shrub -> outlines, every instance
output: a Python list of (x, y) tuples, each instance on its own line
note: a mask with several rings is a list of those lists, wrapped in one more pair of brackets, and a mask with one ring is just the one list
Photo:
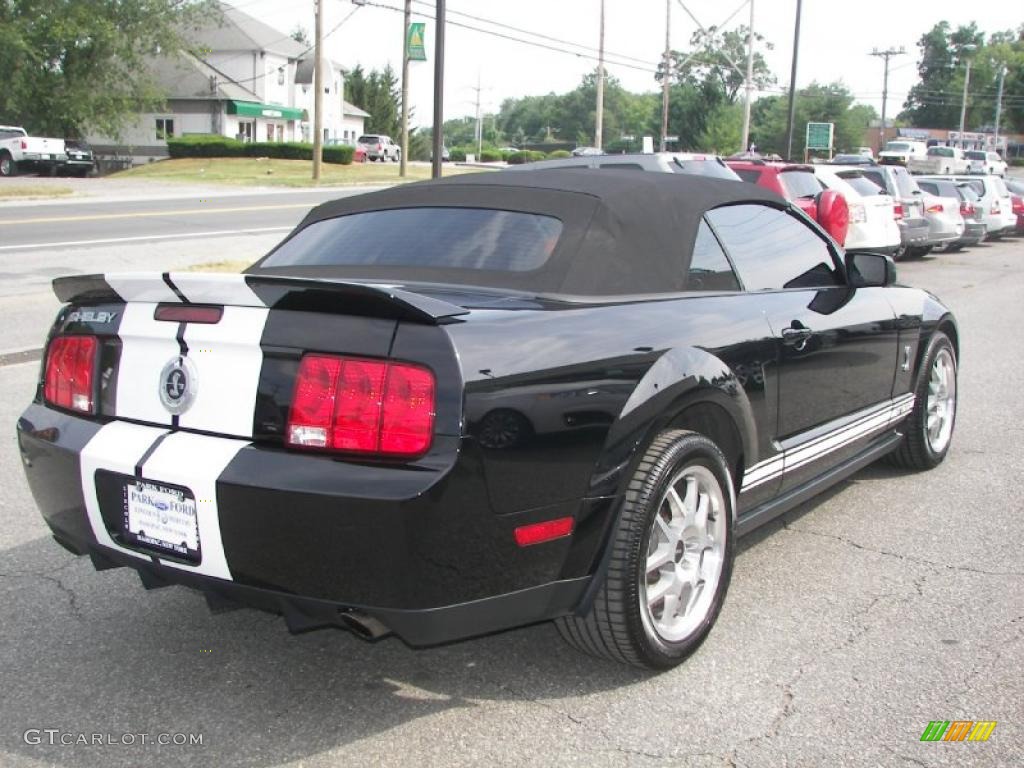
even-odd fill
[(1013, 157), (1008, 159), (1008, 164), (1013, 167), (1024, 167), (1024, 157)]
[(452, 162), (465, 162), (467, 153), (466, 149), (461, 147), (452, 147), (449, 152), (449, 157)]
[(499, 151), (491, 149), (482, 149), (479, 160), (485, 162), (497, 162), (503, 160), (502, 155)]
[(550, 152), (547, 156), (548, 159), (554, 159), (567, 158), (571, 157), (571, 153), (566, 150), (557, 150)]
[(510, 153), (506, 161), (511, 165), (516, 165), (525, 164), (531, 162), (533, 159), (530, 151), (517, 151), (519, 152)]
[[(169, 154), (171, 158), (197, 157), (265, 157), (282, 159), (312, 160), (313, 144), (298, 142), (242, 142), (235, 139), (214, 135), (202, 135), (190, 135), (168, 139)], [(323, 146), (322, 155), (324, 162), (336, 164), (351, 164), (354, 152), (353, 147), (344, 145)]]

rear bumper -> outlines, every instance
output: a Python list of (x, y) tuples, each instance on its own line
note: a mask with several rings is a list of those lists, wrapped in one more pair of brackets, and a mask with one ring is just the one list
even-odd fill
[[(581, 500), (499, 516), (492, 511), (475, 444), (451, 445), (450, 460), (410, 467), (359, 464), (263, 447), (240, 441), (115, 422), (105, 425), (32, 404), (18, 422), (18, 440), (30, 489), (55, 538), (72, 552), (90, 555), (97, 567), (134, 567), (147, 585), (182, 584), (205, 592), (213, 602), (229, 600), (282, 614), (294, 631), (325, 626), (352, 627), (352, 615), (368, 617), (413, 645), (434, 644), (554, 618), (570, 612), (579, 603), (597, 561), (610, 499)], [(190, 488), (196, 498), (201, 557), (197, 563), (130, 544), (124, 534), (123, 476)], [(514, 529), (519, 525), (572, 515), (578, 519), (574, 535), (522, 549), (515, 544)], [(217, 465), (217, 455), (232, 457)]]
[(906, 246), (915, 246), (926, 245), (929, 241), (929, 225), (927, 220), (923, 219), (905, 219), (899, 223), (901, 240), (901, 245)]

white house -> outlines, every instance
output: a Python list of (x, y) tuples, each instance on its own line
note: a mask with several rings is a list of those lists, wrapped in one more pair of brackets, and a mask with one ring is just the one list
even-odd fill
[[(314, 115), (313, 56), (310, 47), (232, 7), (221, 4), (222, 19), (193, 34), (192, 51), (154, 56), (148, 63), (154, 80), (166, 94), (165, 110), (140, 114), (117, 139), (94, 134), (87, 137), (97, 154), (128, 156), (136, 163), (167, 156), (166, 138), (190, 134), (216, 134), (248, 141), (311, 141)], [(343, 101), (343, 73), (340, 65), (324, 57), (322, 64), (324, 93), (322, 102), (324, 139), (328, 143), (352, 141), (362, 132), (367, 113)]]

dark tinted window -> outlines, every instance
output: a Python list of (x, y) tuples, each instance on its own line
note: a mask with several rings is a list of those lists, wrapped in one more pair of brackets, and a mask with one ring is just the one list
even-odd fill
[(915, 181), (906, 169), (899, 167), (893, 167), (892, 170), (895, 176), (897, 188), (901, 197), (906, 198), (911, 197), (918, 188)]
[(925, 181), (918, 181), (918, 184), (921, 189), (926, 192), (933, 195), (939, 196), (938, 186), (935, 182)]
[(644, 171), (643, 167), (637, 163), (620, 162), (618, 163), (613, 162), (611, 163), (601, 163), (599, 168), (604, 169), (635, 170)]
[(964, 156), (968, 159), (973, 160), (986, 160), (986, 153), (983, 151), (966, 151)]
[(982, 198), (985, 194), (985, 190), (984, 183), (980, 180), (971, 180), (964, 182), (968, 185)]
[(313, 223), (284, 243), (262, 263), (262, 267), (305, 266), (398, 266), (516, 271), (529, 271), (542, 266), (553, 251), (562, 230), (561, 221), (549, 216), (489, 209), (425, 207), (356, 213)]
[(706, 223), (701, 221), (696, 238), (686, 286), (686, 290), (739, 290), (739, 284), (728, 260), (716, 238)]
[(807, 198), (812, 198), (822, 191), (823, 187), (814, 174), (809, 171), (785, 171), (779, 173), (778, 177), (788, 199)]
[(885, 192), (878, 185), (871, 181), (859, 172), (846, 172), (837, 174), (861, 195), (867, 197), (883, 194)]
[(958, 184), (956, 187), (961, 199), (972, 202), (978, 202), (981, 198), (971, 186), (967, 184)]
[(864, 170), (863, 173), (864, 177), (866, 178), (877, 186), (884, 192), (889, 192), (883, 170)]
[(747, 290), (833, 286), (841, 283), (835, 268), (831, 254), (824, 240), (806, 224), (791, 215), (765, 205), (743, 204), (723, 207), (710, 211), (707, 215), (730, 255)]
[(757, 184), (762, 171), (747, 169), (734, 169), (741, 179), (744, 181)]
[(380, 141), (380, 137), (377, 135), (363, 135), (358, 138), (357, 143), (377, 143)]

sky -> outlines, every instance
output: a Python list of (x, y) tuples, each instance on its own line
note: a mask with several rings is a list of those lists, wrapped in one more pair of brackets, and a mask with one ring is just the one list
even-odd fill
[[(478, 85), (482, 113), (497, 111), (503, 98), (572, 90), (596, 65), (600, 0), (454, 0), (449, 3), (445, 55), (444, 116), (448, 119), (475, 114)], [(1024, 6), (1006, 1), (928, 0), (913, 3), (888, 0), (803, 0), (797, 85), (842, 81), (859, 100), (881, 110), (884, 61), (869, 55), (872, 49), (905, 48), (907, 54), (891, 58), (887, 116), (896, 115), (917, 77), (918, 39), (940, 19), (955, 27), (973, 21), (986, 33), (1019, 27), (1024, 21)], [(403, 34), (402, 0), (369, 0), (360, 8), (348, 0), (324, 0), (325, 45), (330, 56), (344, 67), (381, 68), (389, 63), (400, 72)], [(633, 92), (658, 90), (653, 73), (664, 47), (666, 0), (605, 0), (607, 71)], [(754, 29), (774, 46), (771, 50), (760, 49), (777, 79), (777, 90), (789, 86), (796, 0), (754, 0)], [(671, 47), (686, 51), (696, 26), (720, 26), (732, 15), (725, 29), (749, 22), (750, 10), (745, 0), (671, 0)], [(427, 62), (412, 63), (409, 83), (414, 124), (429, 124), (432, 114), (435, 25), (425, 14), (433, 14), (434, 0), (413, 0), (413, 20), (426, 22)], [(287, 34), (300, 24), (313, 36), (313, 0), (227, 0), (232, 5)], [(485, 28), (505, 36), (533, 40), (533, 46), (456, 25)], [(545, 36), (533, 36), (509, 27)]]

